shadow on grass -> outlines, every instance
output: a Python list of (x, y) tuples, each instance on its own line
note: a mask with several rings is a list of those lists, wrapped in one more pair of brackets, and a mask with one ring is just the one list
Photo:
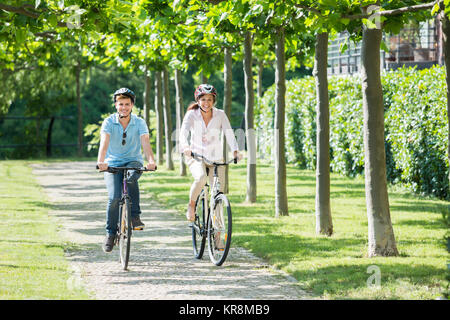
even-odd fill
[[(397, 257), (369, 258), (365, 257), (367, 242), (366, 237), (333, 239), (327, 238), (316, 238), (275, 234), (274, 227), (267, 225), (258, 226), (249, 224), (244, 228), (241, 224), (238, 233), (233, 239), (235, 245), (250, 248), (253, 253), (265, 259), (270, 263), (280, 268), (288, 268), (292, 263), (302, 265), (301, 269), (295, 267), (291, 274), (308, 289), (319, 295), (327, 294), (336, 294), (346, 296), (345, 292), (367, 288), (367, 281), (371, 274), (367, 268), (374, 265), (380, 268), (382, 285), (393, 286), (398, 286), (397, 282), (405, 279), (410, 285), (423, 283), (428, 285), (435, 279), (443, 278), (444, 266), (440, 268), (430, 265), (423, 264), (417, 265), (412, 262), (413, 257), (403, 254)], [(410, 242), (411, 246), (424, 243), (420, 240)], [(388, 299), (405, 298), (395, 296), (391, 292)]]
[[(258, 165), (258, 201), (254, 204), (245, 204), (245, 167), (232, 168), (231, 181), (234, 181), (234, 191), (228, 195), (233, 209), (233, 246), (244, 246), (270, 263), (287, 270), (292, 270), (291, 274), (302, 284), (320, 294), (333, 293), (339, 296), (346, 296), (341, 293), (366, 288), (369, 275), (366, 268), (374, 264), (380, 267), (382, 283), (391, 284), (405, 277), (411, 283), (423, 283), (428, 284), (437, 278), (442, 278), (444, 263), (442, 268), (427, 264), (425, 256), (416, 257), (407, 250), (410, 256), (401, 252), (399, 257), (389, 258), (366, 258), (367, 248), (367, 219), (365, 215), (357, 215), (351, 209), (365, 207), (365, 186), (363, 180), (331, 175), (331, 198), (342, 200), (339, 205), (348, 207), (332, 215), (336, 226), (345, 224), (347, 228), (337, 231), (341, 234), (330, 238), (310, 236), (314, 231), (314, 212), (315, 192), (315, 172), (288, 167), (288, 194), (290, 206), (290, 216), (282, 219), (274, 219), (274, 206), (273, 165)], [(437, 230), (444, 227), (440, 219), (441, 213), (449, 210), (448, 203), (443, 202), (422, 200), (403, 192), (389, 192), (391, 212), (405, 212), (404, 217), (397, 216), (393, 228), (411, 227), (420, 231), (420, 227), (430, 230)], [(169, 208), (182, 208), (186, 203), (191, 182), (191, 175), (181, 178), (171, 173), (161, 172), (159, 177), (150, 180), (148, 185), (143, 184), (145, 191), (153, 193), (159, 202)], [(422, 234), (414, 238), (402, 239), (402, 247), (410, 249), (428, 242)], [(392, 293), (389, 298), (403, 298)], [(296, 230), (289, 228), (286, 224), (295, 225)], [(297, 192), (301, 188), (309, 192)], [(415, 214), (424, 212), (423, 217)]]
[[(432, 266), (422, 265), (412, 265), (406, 261), (404, 262), (394, 262), (373, 264), (375, 263), (369, 261), (362, 262), (357, 265), (349, 265), (345, 264), (339, 265), (325, 266), (308, 270), (300, 270), (294, 271), (292, 275), (301, 282), (306, 281), (311, 289), (318, 294), (344, 292), (367, 289), (371, 280), (369, 278), (373, 273), (368, 271), (370, 266), (375, 266), (379, 268), (380, 282), (380, 286), (390, 287), (395, 283), (396, 289), (394, 292), (389, 289), (389, 299), (404, 299), (403, 293), (395, 294), (395, 291), (407, 291), (411, 290), (413, 284), (427, 283), (429, 285), (432, 278), (440, 278), (442, 274), (443, 270)], [(439, 283), (433, 283), (433, 285), (439, 287)], [(394, 258), (400, 260), (403, 258)]]

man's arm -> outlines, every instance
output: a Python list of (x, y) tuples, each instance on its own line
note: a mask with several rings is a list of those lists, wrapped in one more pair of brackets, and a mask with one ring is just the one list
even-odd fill
[(98, 166), (101, 171), (106, 170), (107, 170), (108, 166), (108, 164), (104, 162), (105, 160), (106, 154), (109, 144), (110, 140), (110, 136), (108, 133), (102, 132), (101, 134), (101, 138), (99, 150), (98, 154), (97, 163)]
[(149, 170), (155, 170), (156, 166), (155, 159), (154, 161), (154, 156), (150, 143), (149, 138), (149, 134), (144, 134), (140, 136), (141, 142), (145, 157), (148, 162), (147, 166), (145, 167)]

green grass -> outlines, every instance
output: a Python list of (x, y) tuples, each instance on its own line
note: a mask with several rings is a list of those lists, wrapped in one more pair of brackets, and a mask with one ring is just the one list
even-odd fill
[(63, 242), (57, 233), (58, 228), (54, 220), (48, 214), (50, 206), (42, 190), (33, 177), (27, 161), (0, 161), (0, 175), (1, 179), (0, 190), (0, 299), (88, 299), (89, 297), (83, 289), (75, 282), (64, 255), (64, 251), (70, 249), (71, 244)]
[[(315, 172), (288, 166), (288, 177), (289, 217), (274, 218), (274, 185), (273, 166), (258, 164), (257, 192), (258, 198), (255, 204), (245, 204), (246, 180), (246, 169), (244, 164), (230, 166), (230, 198), (233, 210), (233, 245), (245, 247), (271, 264), (295, 277), (303, 288), (324, 299), (433, 299), (441, 295), (441, 291), (444, 287), (447, 255), (443, 238), (445, 231), (441, 213), (449, 210), (449, 202), (415, 196), (398, 187), (390, 188), (389, 195), (392, 221), (400, 256), (385, 258), (367, 258), (367, 222), (365, 205), (364, 182), (362, 178), (352, 179), (332, 174), (331, 198), (334, 232), (332, 237), (315, 235)], [(63, 242), (58, 236), (55, 221), (48, 215), (49, 205), (40, 187), (33, 178), (27, 161), (0, 161), (1, 192), (0, 213), (0, 299), (89, 299), (87, 293), (77, 286), (70, 286), (72, 277), (68, 264), (64, 257), (64, 250), (70, 250), (72, 244)], [(189, 172), (187, 177), (179, 177), (178, 170), (168, 171), (161, 165), (157, 173), (145, 175), (140, 180), (141, 192), (149, 192), (164, 206), (177, 209), (184, 218), (191, 178)], [(368, 272), (368, 266), (377, 266), (381, 273), (381, 287), (367, 287), (367, 281), (372, 274)]]
[[(331, 200), (334, 234), (330, 237), (315, 235), (315, 172), (287, 166), (287, 181), (289, 204), (289, 217), (274, 218), (274, 169), (269, 165), (257, 164), (257, 202), (253, 204), (245, 203), (246, 183), (246, 169), (244, 164), (230, 166), (230, 189), (229, 196), (233, 211), (233, 245), (245, 247), (271, 264), (295, 277), (303, 288), (324, 299), (433, 299), (439, 296), (444, 288), (447, 256), (443, 239), (445, 231), (441, 212), (450, 208), (448, 202), (414, 196), (398, 187), (389, 189), (391, 216), (400, 256), (367, 258), (367, 221), (363, 178), (349, 178), (331, 174)], [(167, 207), (176, 209), (184, 216), (188, 199), (189, 188), (192, 180), (189, 171), (187, 177), (179, 177), (178, 170), (168, 171), (161, 166), (156, 174), (141, 177), (141, 192), (150, 192), (159, 202)], [(367, 282), (372, 273), (368, 273), (368, 268), (373, 265), (378, 266), (380, 273), (380, 286), (368, 286)]]

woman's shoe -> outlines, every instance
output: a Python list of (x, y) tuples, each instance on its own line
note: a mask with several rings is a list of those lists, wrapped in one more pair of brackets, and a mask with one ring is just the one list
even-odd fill
[(221, 237), (221, 233), (219, 232), (217, 232), (214, 237), (215, 246), (218, 251), (223, 251), (225, 248), (224, 241), (222, 241)]
[(195, 221), (195, 213), (194, 208), (192, 208), (189, 204), (188, 206), (188, 210), (187, 208), (186, 216), (187, 220), (191, 222)]

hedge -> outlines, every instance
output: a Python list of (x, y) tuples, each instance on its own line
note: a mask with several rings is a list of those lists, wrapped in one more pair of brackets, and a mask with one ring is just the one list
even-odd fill
[[(382, 78), (385, 114), (385, 143), (388, 181), (392, 183), (401, 183), (409, 187), (411, 191), (426, 195), (432, 195), (445, 199), (449, 199), (449, 170), (447, 154), (448, 132), (447, 117), (445, 71), (443, 67), (436, 66), (432, 68), (419, 71), (413, 68), (406, 68), (383, 73)], [(329, 76), (330, 116), (330, 139), (331, 171), (350, 176), (364, 174), (363, 116), (361, 82), (358, 74), (351, 76)], [(286, 81), (286, 160), (302, 168), (315, 170), (316, 162), (316, 120), (315, 113), (316, 98), (314, 77)], [(256, 108), (255, 116), (258, 135), (258, 149), (260, 157), (269, 159), (272, 154), (275, 86), (271, 86), (266, 92)]]

